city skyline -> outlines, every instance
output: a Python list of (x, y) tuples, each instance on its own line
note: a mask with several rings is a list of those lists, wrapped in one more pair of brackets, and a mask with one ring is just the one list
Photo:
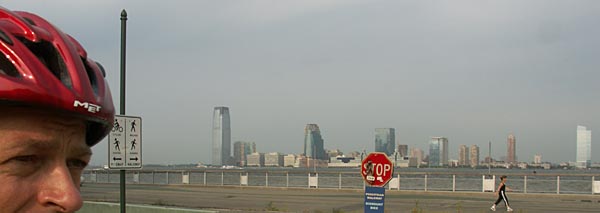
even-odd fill
[[(518, 138), (517, 152), (520, 161), (531, 160), (535, 154), (542, 154), (545, 161), (558, 162), (576, 161), (576, 125), (582, 125), (592, 129), (600, 128), (600, 101), (597, 97), (600, 61), (600, 30), (595, 26), (600, 17), (600, 1), (464, 1), (358, 1), (352, 0), (312, 1), (160, 1), (149, 4), (141, 0), (123, 1), (50, 1), (22, 0), (2, 2), (3, 7), (35, 13), (77, 38), (89, 55), (104, 66), (115, 105), (120, 106), (119, 87), (120, 12), (127, 9), (127, 115), (143, 117), (144, 123), (144, 164), (212, 163), (212, 111), (214, 106), (228, 106), (235, 110), (235, 119), (231, 120), (232, 141), (253, 141), (265, 152), (295, 153), (303, 149), (303, 127), (309, 123), (317, 123), (323, 130), (326, 149), (373, 151), (373, 129), (392, 126), (396, 131), (396, 142), (427, 151), (430, 137), (441, 135), (450, 139), (450, 158), (455, 159), (460, 144), (479, 145), (483, 157), (488, 155), (487, 141), (492, 141), (492, 157), (499, 159), (506, 155), (506, 135), (513, 132)], [(104, 139), (93, 148), (92, 165), (107, 165), (108, 140)], [(600, 153), (600, 148), (592, 140), (591, 153)], [(591, 162), (600, 162), (600, 155), (591, 155)], [(158, 16), (166, 11), (178, 11), (174, 15)]]

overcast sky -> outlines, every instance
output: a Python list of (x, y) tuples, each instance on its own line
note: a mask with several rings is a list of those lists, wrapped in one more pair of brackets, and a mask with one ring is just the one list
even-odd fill
[[(309, 123), (318, 123), (327, 149), (340, 149), (345, 152), (374, 149), (374, 128), (396, 127), (397, 143), (428, 150), (428, 142), (431, 136), (449, 137), (450, 158), (457, 159), (459, 144), (479, 145), (482, 157), (487, 154), (487, 141), (492, 141), (492, 157), (499, 158), (506, 155), (507, 134), (514, 133), (517, 140), (517, 154), (520, 161), (533, 161), (533, 154), (542, 154), (545, 161), (575, 161), (576, 125), (584, 125), (592, 130), (592, 161), (600, 161), (600, 145), (594, 133), (600, 129), (600, 1), (524, 1), (520, 0), (426, 1), (281, 1), (126, 1), (0, 0), (2, 7), (36, 13), (79, 40), (93, 59), (102, 63), (106, 68), (117, 110), (119, 105), (119, 81), (120, 11), (125, 8), (129, 14), (127, 49), (127, 114), (143, 117), (143, 163), (210, 163), (212, 110), (216, 106), (229, 106), (231, 115), (232, 141), (255, 141), (260, 152), (302, 153), (304, 126)], [(93, 165), (107, 164), (107, 140), (94, 147)]]

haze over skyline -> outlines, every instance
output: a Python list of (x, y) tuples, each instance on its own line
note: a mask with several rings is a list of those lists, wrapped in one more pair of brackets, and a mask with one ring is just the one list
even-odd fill
[[(125, 8), (129, 15), (127, 45), (127, 114), (143, 117), (143, 163), (210, 163), (212, 113), (215, 106), (230, 107), (232, 141), (254, 141), (259, 152), (302, 153), (305, 124), (314, 123), (319, 125), (326, 149), (339, 149), (345, 152), (374, 149), (375, 128), (396, 128), (396, 144), (406, 144), (427, 151), (430, 138), (435, 136), (448, 137), (450, 159), (458, 159), (459, 145), (479, 145), (482, 160), (487, 153), (487, 142), (492, 141), (493, 158), (506, 156), (508, 134), (513, 133), (516, 138), (518, 161), (533, 161), (534, 154), (542, 154), (544, 161), (560, 162), (575, 161), (577, 124), (595, 131), (600, 128), (600, 71), (600, 29), (596, 26), (600, 17), (600, 1), (478, 1), (236, 1), (64, 1), (0, 1), (1, 7), (37, 13), (80, 41), (90, 57), (104, 65), (117, 110), (119, 106), (119, 82), (120, 12)], [(94, 147), (91, 165), (107, 164), (107, 139)], [(600, 162), (600, 145), (592, 135), (592, 162)]]

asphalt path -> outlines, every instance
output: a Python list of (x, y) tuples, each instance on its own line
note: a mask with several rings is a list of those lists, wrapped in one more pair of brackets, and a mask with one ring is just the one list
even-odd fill
[[(216, 210), (223, 212), (264, 212), (268, 211), (297, 212), (363, 212), (364, 190), (306, 189), (288, 188), (238, 187), (224, 187), (189, 185), (155, 185), (127, 184), (127, 203), (166, 206), (172, 206), (197, 209)], [(385, 199), (385, 212), (422, 212), (427, 213), (436, 212), (492, 212), (488, 209), (496, 199), (495, 194), (490, 192), (435, 192), (386, 190)], [(568, 212), (600, 212), (600, 195), (567, 195), (545, 194), (527, 194), (507, 192), (511, 207), (517, 212), (537, 213)], [(82, 197), (87, 201), (119, 202), (119, 184), (85, 183), (81, 189)], [(501, 203), (496, 212), (505, 212), (506, 208)]]

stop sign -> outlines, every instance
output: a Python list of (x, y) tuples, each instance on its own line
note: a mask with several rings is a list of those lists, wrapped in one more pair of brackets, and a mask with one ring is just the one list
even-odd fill
[(372, 186), (377, 186), (381, 187), (385, 185), (392, 178), (393, 172), (393, 165), (385, 153), (379, 152), (372, 152), (362, 161), (361, 170), (361, 174), (366, 182), (367, 183)]

